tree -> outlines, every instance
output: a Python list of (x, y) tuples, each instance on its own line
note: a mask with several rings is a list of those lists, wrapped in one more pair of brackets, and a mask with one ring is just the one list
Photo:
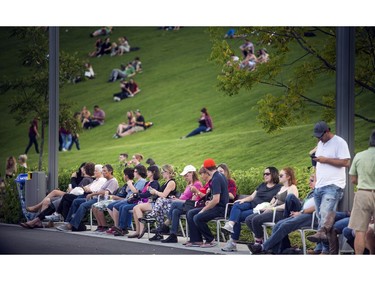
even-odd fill
[[(309, 96), (309, 91), (318, 77), (325, 75), (334, 77), (336, 69), (336, 27), (320, 27), (243, 27), (237, 29), (236, 34), (253, 41), (257, 48), (267, 48), (272, 55), (269, 63), (257, 64), (255, 71), (247, 71), (239, 67), (241, 62), (231, 62), (231, 57), (234, 53), (233, 47), (238, 48), (238, 45), (232, 47), (230, 39), (223, 40), (224, 28), (210, 28), (209, 31), (213, 45), (210, 59), (223, 68), (218, 77), (218, 84), (219, 90), (230, 96), (238, 94), (241, 89), (245, 89), (250, 95), (253, 87), (258, 84), (269, 85), (283, 90), (281, 94), (267, 94), (257, 102), (258, 116), (257, 118), (267, 132), (274, 132), (290, 124), (294, 124), (304, 118), (308, 112), (307, 105), (314, 104), (324, 108), (322, 118), (329, 122), (335, 118), (335, 91), (330, 91), (323, 94), (320, 100)], [(375, 87), (373, 83), (375, 76), (375, 28), (369, 27), (356, 27), (356, 51), (355, 84), (356, 95), (362, 94), (369, 95), (375, 94)], [(375, 123), (375, 120), (356, 114), (356, 117)], [(284, 73), (289, 73), (285, 79)]]
[[(24, 28), (11, 28), (10, 37), (15, 37), (21, 41), (19, 63), (27, 70), (25, 74), (20, 75), (14, 79), (10, 79), (4, 78), (0, 87), (0, 92), (4, 93), (9, 90), (15, 90), (16, 92), (10, 106), (10, 111), (18, 125), (27, 122), (35, 117), (40, 118), (40, 152), (39, 157), (38, 170), (42, 170), (42, 159), (44, 150), (45, 130), (48, 123), (49, 113), (49, 89), (48, 87), (49, 73), (48, 65), (49, 61), (49, 37), (48, 28), (40, 27), (28, 27)], [(71, 55), (64, 52), (60, 52), (59, 68), (59, 74), (60, 88), (66, 83), (73, 82), (76, 77), (80, 76), (83, 70), (83, 62), (76, 58), (76, 55)], [(63, 100), (60, 104), (60, 124), (64, 123), (67, 127), (75, 133), (80, 127), (75, 125), (76, 122), (70, 109), (71, 104)]]

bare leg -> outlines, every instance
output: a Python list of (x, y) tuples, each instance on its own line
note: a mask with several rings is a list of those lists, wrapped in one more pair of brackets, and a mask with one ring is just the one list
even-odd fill
[(133, 208), (133, 216), (135, 224), (135, 230), (136, 234), (139, 234), (140, 232), (140, 223), (138, 219), (139, 217), (143, 217), (141, 216), (143, 215), (141, 209), (140, 211), (140, 206), (142, 205), (138, 205)]
[(131, 129), (130, 129), (123, 133), (122, 133), (118, 135), (122, 137), (127, 136), (133, 134), (135, 132), (133, 128)]
[(47, 198), (43, 199), (41, 208), (40, 210), (42, 211), (46, 209), (50, 204), (51, 203), (51, 199), (50, 198)]
[(93, 208), (93, 213), (98, 223), (98, 226), (107, 226), (104, 214), (104, 212), (96, 208)]
[(364, 251), (365, 247), (365, 232), (360, 231), (356, 231), (355, 234), (355, 242), (354, 240), (355, 254), (358, 255), (362, 255)]
[(369, 251), (371, 256), (375, 254), (375, 235), (374, 230), (370, 227), (369, 227), (366, 233), (366, 247)]
[(119, 225), (119, 211), (117, 209), (113, 208), (112, 214), (112, 216), (110, 211), (110, 214), (114, 222), (114, 226), (118, 227)]

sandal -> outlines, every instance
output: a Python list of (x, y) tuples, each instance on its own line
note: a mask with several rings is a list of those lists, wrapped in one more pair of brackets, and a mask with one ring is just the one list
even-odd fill
[(213, 241), (204, 243), (199, 246), (202, 248), (211, 248), (216, 246), (217, 244), (214, 240)]
[(32, 229), (35, 227), (33, 226), (32, 226), (26, 223), (20, 223), (20, 227), (21, 226), (24, 228), (28, 229)]
[(204, 243), (200, 242), (189, 242), (185, 244), (185, 247), (202, 247), (200, 246)]
[(138, 239), (141, 239), (144, 235), (146, 233), (147, 229), (148, 228), (144, 227), (142, 232), (140, 232), (142, 233), (138, 235)]

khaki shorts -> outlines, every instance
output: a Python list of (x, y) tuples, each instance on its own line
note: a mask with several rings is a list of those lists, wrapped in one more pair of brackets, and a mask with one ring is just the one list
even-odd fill
[(354, 200), (353, 207), (350, 218), (349, 227), (350, 228), (356, 231), (365, 232), (367, 231), (369, 224), (371, 220), (372, 216), (375, 216), (375, 192), (360, 190), (358, 190), (355, 195)]
[(134, 132), (137, 132), (144, 131), (144, 127), (140, 126), (136, 126), (133, 128)]

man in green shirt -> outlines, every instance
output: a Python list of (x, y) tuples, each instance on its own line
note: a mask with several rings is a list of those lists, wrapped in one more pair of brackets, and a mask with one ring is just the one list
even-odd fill
[(354, 159), (351, 167), (349, 173), (350, 174), (352, 183), (357, 185), (358, 190), (355, 195), (354, 200), (353, 207), (349, 224), (349, 227), (355, 231), (355, 240), (354, 245), (356, 254), (363, 254), (365, 247), (365, 242), (366, 232), (371, 219), (375, 217), (375, 142), (375, 130), (373, 130), (369, 141), (369, 147), (367, 150), (357, 153)]

